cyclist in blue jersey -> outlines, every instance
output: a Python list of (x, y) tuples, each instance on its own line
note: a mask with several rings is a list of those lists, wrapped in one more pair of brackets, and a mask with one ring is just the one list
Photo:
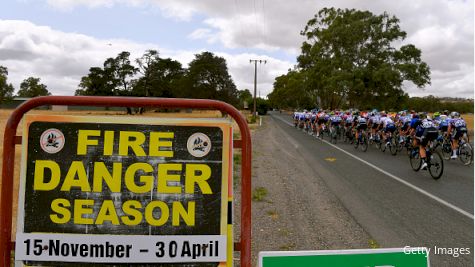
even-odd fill
[(447, 132), (448, 135), (452, 134), (452, 146), (453, 154), (450, 159), (454, 159), (458, 158), (457, 152), (458, 148), (458, 142), (461, 137), (466, 133), (467, 133), (467, 126), (465, 121), (461, 118), (460, 119), (460, 114), (457, 112), (452, 112), (450, 118), (451, 116), (451, 118), (448, 124), (449, 124)]
[(419, 145), (419, 154), (422, 161), (421, 169), (427, 169), (426, 154), (426, 146), (429, 141), (435, 140), (438, 136), (438, 132), (434, 124), (431, 119), (429, 119), (425, 113), (420, 113), (418, 118), (414, 118), (411, 122), (411, 128), (415, 130), (415, 137), (414, 139), (415, 143), (415, 147)]

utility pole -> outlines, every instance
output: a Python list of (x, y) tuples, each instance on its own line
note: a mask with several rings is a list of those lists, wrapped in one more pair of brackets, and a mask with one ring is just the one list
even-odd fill
[(266, 64), (267, 60), (254, 59), (250, 59), (250, 61), (251, 65), (254, 61), (255, 68), (254, 79), (254, 100), (253, 115), (254, 119), (256, 115), (256, 100), (257, 82), (257, 65), (258, 61), (260, 65), (262, 63)]

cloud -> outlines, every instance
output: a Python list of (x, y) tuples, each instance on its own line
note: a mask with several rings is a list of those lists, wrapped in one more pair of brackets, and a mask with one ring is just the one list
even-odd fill
[[(401, 29), (407, 32), (407, 38), (402, 44), (411, 43), (422, 50), (422, 57), (429, 65), (433, 73), (432, 84), (424, 91), (448, 95), (454, 92), (466, 92), (468, 87), (473, 89), (474, 28), (473, 1), (454, 0), (450, 1), (442, 0), (357, 1), (340, 0), (328, 1), (305, 0), (294, 3), (284, 0), (227, 1), (215, 0), (190, 1), (186, 0), (99, 0), (95, 1), (79, 0), (47, 0), (52, 5), (72, 8), (79, 5), (85, 5), (90, 7), (118, 5), (153, 6), (161, 10), (165, 16), (181, 20), (189, 21), (194, 17), (201, 17), (205, 28), (201, 27), (188, 35), (192, 40), (201, 39), (213, 44), (220, 43), (228, 49), (259, 49), (265, 54), (276, 52), (286, 53), (296, 57), (299, 53), (303, 38), (299, 33), (310, 19), (323, 7), (332, 6), (339, 8), (351, 8), (368, 10), (376, 14), (386, 12), (399, 18)], [(472, 97), (471, 93), (463, 96)]]
[(0, 65), (6, 66), (9, 71), (9, 79), (18, 91), (20, 82), (29, 77), (39, 77), (43, 83), (47, 85), (49, 90), (56, 94), (73, 95), (81, 77), (87, 74), (90, 67), (101, 66), (107, 58), (114, 57), (122, 51), (130, 51), (132, 58), (140, 57), (146, 49), (158, 49), (157, 45), (133, 43), (127, 40), (113, 39), (98, 39), (77, 33), (66, 33), (54, 30), (49, 27), (39, 26), (26, 21), (0, 20)]
[[(153, 49), (158, 50), (162, 57), (169, 57), (182, 63), (185, 68), (195, 57), (195, 55), (205, 50), (188, 51), (167, 49), (159, 47), (155, 44), (133, 42), (129, 40), (113, 39), (100, 39), (80, 34), (57, 31), (49, 27), (39, 26), (27, 21), (0, 20), (0, 65), (7, 67), (9, 72), (8, 79), (18, 91), (21, 82), (28, 77), (41, 77), (41, 82), (47, 85), (49, 91), (56, 95), (73, 95), (82, 77), (88, 74), (90, 67), (98, 66), (102, 67), (103, 63), (107, 58), (116, 56), (123, 51), (130, 51), (132, 60), (141, 57), (146, 50)], [(269, 61), (267, 69), (259, 69), (262, 82), (262, 96), (268, 94), (272, 89), (273, 77), (270, 70), (284, 73), (292, 63), (268, 57), (264, 55), (248, 54), (233, 55), (226, 53), (214, 52), (215, 54), (225, 58), (228, 64), (229, 71), (238, 88), (238, 89), (251, 88), (253, 76), (253, 66), (249, 64), (249, 58), (265, 57)]]

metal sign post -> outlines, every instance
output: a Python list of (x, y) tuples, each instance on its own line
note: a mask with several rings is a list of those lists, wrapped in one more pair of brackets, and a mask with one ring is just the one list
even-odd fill
[[(111, 97), (79, 97), (57, 96), (51, 96), (47, 97), (41, 97), (32, 99), (24, 103), (13, 112), (9, 119), (5, 130), (4, 141), (2, 180), (2, 190), (0, 212), (0, 261), (3, 266), (9, 266), (12, 247), (11, 237), (12, 217), (12, 200), (15, 145), (21, 143), (21, 136), (15, 136), (16, 130), (20, 121), (25, 113), (34, 108), (44, 105), (66, 105), (89, 106), (141, 107), (184, 108), (207, 109), (214, 109), (229, 114), (237, 123), (240, 129), (242, 138), (241, 140), (234, 140), (233, 147), (242, 149), (242, 196), (241, 219), (241, 231), (240, 240), (234, 244), (235, 250), (241, 251), (241, 266), (251, 266), (251, 185), (251, 145), (250, 132), (245, 119), (235, 108), (223, 102), (211, 100), (191, 99), (173, 99), (151, 98), (133, 98)], [(67, 138), (71, 140), (72, 133), (77, 133), (81, 131), (82, 127), (88, 128), (84, 123), (79, 126), (72, 124), (65, 128), (66, 130), (56, 129), (50, 125), (42, 125), (33, 127), (33, 129), (38, 129), (38, 133), (31, 132), (33, 136), (40, 134), (45, 143), (37, 144), (38, 148), (32, 148), (32, 152), (41, 149), (46, 153), (58, 153), (63, 147), (64, 143), (61, 138)], [(224, 258), (217, 258), (216, 255), (219, 251), (222, 256), (223, 247), (217, 247), (219, 242), (223, 243), (223, 240), (212, 236), (202, 236), (203, 240), (197, 236), (188, 238), (185, 236), (169, 236), (169, 241), (164, 235), (164, 244), (165, 242), (181, 245), (181, 249), (186, 250), (186, 246), (191, 242), (202, 242), (206, 241), (209, 246), (216, 244), (214, 249), (208, 251), (208, 259), (201, 258), (208, 261), (216, 260), (220, 261)], [(35, 186), (26, 184), (26, 189), (36, 193), (44, 196), (43, 199), (53, 196), (55, 193), (60, 195), (52, 201), (76, 201), (73, 199), (59, 198), (63, 189), (67, 189), (68, 185), (64, 188), (64, 183), (60, 191), (55, 191), (54, 182), (46, 179), (35, 179)], [(193, 152), (189, 147), (199, 146), (201, 142), (211, 142), (216, 134), (213, 132), (209, 132), (211, 128), (207, 127), (202, 129), (198, 135), (193, 134), (188, 137), (189, 134), (184, 135), (188, 141), (188, 150), (192, 155), (187, 157), (200, 157), (212, 152), (200, 149)], [(41, 175), (41, 168), (46, 169), (50, 168), (49, 171), (60, 170), (59, 166), (65, 162), (50, 160), (50, 161), (39, 159), (32, 159), (35, 165), (35, 174)], [(202, 183), (198, 188), (201, 186), (206, 189), (208, 185), (205, 181), (205, 169), (210, 167), (204, 164), (200, 167), (198, 164), (192, 163), (190, 168), (204, 168), (190, 174), (190, 180), (196, 183)], [(126, 126), (131, 128), (126, 129), (126, 132), (137, 136), (144, 133), (153, 134), (149, 128), (142, 132), (138, 130), (133, 131), (139, 125), (146, 125), (147, 121), (143, 118), (140, 118), (141, 121), (135, 123), (136, 126)], [(23, 240), (21, 246), (16, 248), (28, 248), (29, 235), (39, 235), (34, 237), (35, 241), (44, 238), (39, 234), (22, 234), (16, 236)], [(83, 191), (90, 191), (85, 183), (82, 188), (80, 184), (80, 177), (71, 176), (69, 180)], [(164, 146), (170, 146), (164, 150), (152, 150), (160, 154), (167, 154), (161, 156), (168, 157), (173, 157), (165, 152), (172, 147), (171, 142), (164, 141), (160, 144)], [(31, 209), (25, 209), (25, 216), (36, 217), (41, 215), (36, 207)], [(189, 216), (187, 220), (181, 218), (191, 224), (191, 215), (184, 212), (185, 204), (176, 201), (174, 202), (182, 211), (182, 216)], [(25, 225), (24, 229), (30, 229), (32, 233), (43, 232), (35, 228), (42, 227), (31, 223), (29, 225)], [(164, 135), (165, 140), (174, 130), (177, 134), (186, 127), (177, 126), (171, 130), (167, 128), (168, 133)], [(120, 146), (120, 144), (112, 145), (109, 148), (105, 146), (106, 142), (105, 140), (101, 148), (105, 156), (109, 154), (112, 147)], [(120, 235), (117, 240), (104, 240), (104, 242), (112, 244), (115, 241), (117, 246), (123, 246), (125, 251), (127, 251), (127, 246), (122, 245)], [(59, 203), (55, 210), (63, 214), (59, 215), (67, 215), (68, 211), (64, 209), (64, 205)], [(217, 231), (222, 233), (226, 231), (226, 226), (219, 222), (216, 226)], [(107, 132), (110, 138), (116, 129), (113, 129), (106, 125), (103, 132)], [(94, 138), (90, 139), (86, 136), (86, 143), (93, 147), (96, 144)], [(161, 201), (157, 200), (150, 202), (145, 202), (148, 204), (153, 203), (158, 207), (165, 207)], [(23, 259), (32, 259), (27, 256), (30, 251), (17, 251), (19, 256), (22, 252)], [(154, 217), (149, 216), (149, 223), (155, 224), (159, 223)], [(86, 153), (85, 148), (83, 152), (79, 147), (79, 145), (76, 153), (78, 156)], [(166, 184), (161, 186), (165, 190), (173, 190), (174, 188)], [(81, 170), (80, 166), (80, 161), (75, 161), (75, 170)], [(85, 135), (98, 133), (91, 133), (98, 130), (83, 130)], [(186, 140), (176, 145), (187, 148)], [(153, 130), (157, 131), (155, 134), (160, 134), (157, 132), (165, 126), (156, 126)], [(107, 218), (112, 221), (111, 212), (105, 212)], [(56, 238), (60, 240), (62, 238), (72, 238), (59, 234)], [(68, 242), (86, 242), (85, 240), (68, 240)], [(177, 168), (176, 164), (169, 164), (171, 168)], [(42, 194), (42, 190), (46, 191), (50, 190), (51, 193)], [(132, 186), (132, 191), (141, 189)], [(64, 216), (57, 216), (56, 219), (64, 219)], [(182, 166), (182, 168), (187, 168), (185, 162)], [(123, 250), (117, 256), (123, 256)], [(96, 237), (98, 242), (101, 242), (100, 237)], [(127, 200), (130, 202), (139, 202), (135, 200)], [(30, 201), (28, 205), (36, 205)], [(54, 122), (54, 118), (49, 118), (50, 121)], [(231, 152), (222, 152), (225, 154), (231, 154)], [(109, 181), (109, 187), (114, 184)], [(186, 261), (186, 255), (181, 259)], [(212, 185), (207, 191), (211, 192)], [(216, 184), (212, 191), (216, 191)], [(172, 258), (167, 262), (174, 262)], [(139, 239), (145, 236), (136, 236)], [(28, 138), (23, 140), (28, 143)], [(152, 147), (159, 146), (155, 143)], [(73, 127), (79, 127), (76, 131)], [(208, 136), (211, 136), (209, 141), (207, 140)], [(102, 199), (99, 193), (98, 199)], [(87, 247), (85, 243), (81, 246)], [(32, 190), (35, 188), (41, 191)], [(103, 206), (107, 200), (100, 200), (104, 201)], [(188, 240), (181, 240), (183, 237)], [(178, 150), (183, 151), (183, 147)], [(102, 162), (97, 166), (102, 166)], [(147, 163), (137, 163), (141, 165)], [(168, 177), (165, 172), (164, 177)], [(24, 208), (22, 203), (18, 203)], [(153, 263), (153, 258), (149, 261)], [(193, 190), (190, 186), (189, 191)], [(226, 151), (232, 151), (227, 148)], [(70, 261), (76, 261), (75, 258)], [(80, 215), (78, 218), (83, 219)], [(99, 190), (98, 186), (95, 190)], [(158, 233), (161, 235), (166, 233)], [(72, 184), (69, 184), (70, 189)], [(223, 186), (228, 186), (224, 183)], [(224, 199), (228, 198), (225, 195)], [(35, 260), (41, 260), (40, 258)]]

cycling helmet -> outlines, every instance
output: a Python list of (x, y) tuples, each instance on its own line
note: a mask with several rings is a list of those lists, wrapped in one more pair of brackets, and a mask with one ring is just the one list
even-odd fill
[(441, 115), (440, 112), (436, 112), (433, 114), (434, 118), (440, 117), (439, 116)]
[(459, 118), (460, 116), (460, 114), (458, 112), (454, 111), (450, 113), (451, 118)]
[(424, 119), (427, 118), (427, 114), (423, 112), (420, 112), (418, 115), (418, 116), (420, 119)]
[(333, 116), (334, 114), (333, 110), (332, 112), (331, 110), (330, 115)]

